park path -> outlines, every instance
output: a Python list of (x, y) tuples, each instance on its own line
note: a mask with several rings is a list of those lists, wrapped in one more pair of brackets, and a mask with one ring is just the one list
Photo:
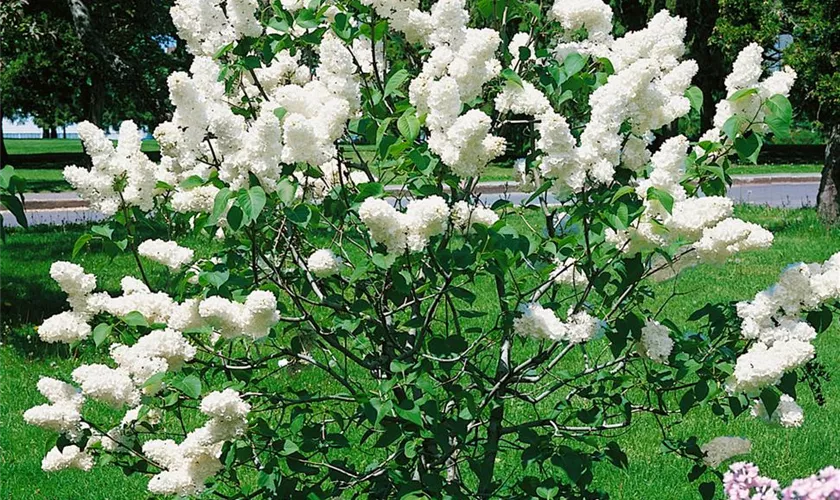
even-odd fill
[[(797, 208), (815, 205), (819, 182), (819, 174), (762, 174), (733, 176), (733, 184), (728, 192), (728, 196), (737, 202), (778, 207)], [(30, 225), (46, 224), (51, 225), (59, 225), (97, 221), (104, 219), (101, 214), (88, 208), (86, 202), (80, 198), (75, 191), (55, 193), (29, 193), (25, 195), (27, 214)], [(500, 199), (506, 199), (516, 204), (526, 201), (531, 194), (518, 192), (515, 182), (485, 182), (478, 185), (477, 189), (485, 203), (490, 204)], [(0, 210), (6, 227), (16, 227), (17, 223), (9, 212)], [(387, 186), (386, 191), (395, 192), (399, 190), (399, 186)]]

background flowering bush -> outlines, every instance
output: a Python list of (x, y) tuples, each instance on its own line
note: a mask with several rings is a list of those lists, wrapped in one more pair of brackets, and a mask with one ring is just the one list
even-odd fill
[[(559, 1), (550, 6), (516, 2), (376, 0), (337, 2), (179, 1), (171, 17), (195, 58), (189, 73), (175, 73), (168, 79), (175, 115), (155, 130), (163, 158), (157, 165), (140, 153), (140, 135), (134, 123), (124, 122), (116, 148), (92, 125), (79, 126), (93, 168), (68, 167), (65, 178), (109, 220), (76, 242), (75, 254), (94, 244), (113, 254), (131, 252), (138, 272), (121, 280), (122, 296), (97, 291), (96, 277), (70, 262), (55, 262), (50, 273), (67, 295), (70, 309), (45, 321), (38, 332), (44, 342), (92, 342), (108, 353), (101, 363), (78, 366), (68, 382), (43, 377), (37, 388), (49, 402), (26, 411), (25, 420), (61, 434), (42, 462), (45, 471), (113, 463), (150, 477), (149, 492), (166, 495), (212, 495), (228, 498), (369, 496), (384, 497), (599, 497), (593, 462), (628, 465), (613, 435), (647, 413), (661, 425), (664, 449), (687, 458), (704, 497), (713, 495), (721, 463), (750, 449), (749, 440), (725, 436), (704, 444), (670, 437), (681, 416), (700, 407), (728, 420), (747, 412), (782, 426), (801, 426), (806, 418), (794, 399), (800, 379), (817, 389), (822, 372), (811, 341), (830, 324), (840, 296), (840, 253), (824, 263), (793, 265), (781, 273), (779, 283), (746, 302), (705, 306), (692, 316), (697, 328), (685, 331), (660, 314), (663, 300), (650, 286), (700, 262), (723, 264), (736, 252), (770, 247), (771, 232), (732, 216), (732, 202), (725, 197), (731, 155), (754, 161), (766, 134), (788, 134), (792, 110), (786, 97), (796, 75), (788, 68), (763, 78), (760, 46), (749, 46), (738, 56), (711, 128), (697, 142), (675, 133), (674, 121), (701, 107), (703, 96), (691, 83), (698, 64), (683, 58), (686, 20), (661, 12), (644, 29), (613, 39), (611, 9), (599, 0)], [(524, 152), (515, 164), (530, 198), (518, 206), (502, 199), (487, 207), (476, 185), (484, 167), (511, 151)], [(84, 413), (93, 400), (126, 411), (118, 422), (91, 421)], [(206, 235), (210, 251), (181, 247), (177, 239), (188, 234)], [(287, 374), (300, 369), (316, 374), (316, 386), (298, 387)], [(145, 269), (154, 262), (169, 270), (165, 282), (150, 282)], [(727, 478), (727, 493), (748, 483)], [(359, 144), (373, 145), (374, 154), (362, 155)]]

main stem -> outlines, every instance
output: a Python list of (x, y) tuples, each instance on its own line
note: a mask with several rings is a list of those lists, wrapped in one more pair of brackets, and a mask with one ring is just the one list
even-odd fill
[(141, 275), (142, 280), (147, 287), (151, 288), (150, 283), (148, 279), (139, 256), (135, 239), (136, 235), (136, 226), (133, 232), (131, 227), (133, 224), (133, 218), (123, 197), (122, 193), (119, 193), (126, 221), (126, 230), (128, 234), (128, 240), (130, 248)]
[[(501, 397), (504, 393), (504, 388), (500, 388), (491, 404), (491, 408), (486, 441), (484, 452), (484, 457), (479, 476), (478, 497), (483, 498), (489, 498), (494, 490), (493, 480), (500, 439), (502, 435), (502, 424), (505, 410), (504, 401)], [(495, 379), (496, 383), (502, 383), (503, 379), (507, 376), (510, 369), (510, 357), (511, 341), (510, 330), (505, 320), (503, 339), (496, 370)], [(505, 299), (505, 286), (502, 277), (496, 276), (496, 287), (502, 314), (506, 319), (508, 315), (508, 308)]]

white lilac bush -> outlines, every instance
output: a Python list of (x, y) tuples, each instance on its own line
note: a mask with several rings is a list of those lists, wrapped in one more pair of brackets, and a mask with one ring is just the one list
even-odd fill
[[(676, 133), (675, 121), (700, 110), (703, 96), (690, 82), (701, 67), (684, 57), (686, 20), (660, 11), (643, 30), (613, 37), (611, 8), (599, 0), (558, 0), (552, 5), (513, 1), (319, 0), (178, 0), (171, 14), (194, 59), (191, 69), (168, 78), (175, 114), (154, 131), (163, 156), (157, 165), (141, 153), (138, 127), (125, 121), (116, 147), (90, 123), (78, 127), (93, 168), (67, 168), (66, 179), (109, 220), (78, 240), (74, 254), (90, 247), (133, 254), (138, 272), (122, 279), (120, 295), (97, 290), (102, 284), (75, 263), (55, 262), (50, 273), (67, 295), (69, 310), (46, 320), (38, 331), (45, 342), (88, 343), (103, 354), (99, 363), (77, 367), (65, 381), (43, 377), (37, 387), (48, 402), (25, 412), (26, 421), (61, 434), (42, 464), (46, 471), (110, 464), (148, 477), (153, 494), (231, 498), (324, 498), (355, 495), (386, 498), (599, 497), (596, 461), (622, 469), (629, 463), (615, 436), (646, 413), (661, 423), (664, 448), (685, 458), (706, 497), (723, 477), (716, 467), (751, 448), (748, 440), (732, 436), (702, 444), (679, 433), (679, 419), (690, 411), (710, 411), (726, 421), (748, 413), (781, 426), (808, 425), (795, 396), (798, 381), (817, 386), (822, 372), (811, 341), (828, 326), (840, 298), (840, 253), (823, 264), (796, 264), (783, 271), (778, 284), (740, 304), (707, 305), (692, 316), (689, 330), (664, 317), (654, 284), (698, 263), (724, 264), (734, 253), (770, 247), (772, 233), (735, 217), (726, 191), (731, 156), (754, 162), (766, 135), (788, 133), (792, 108), (786, 97), (796, 76), (789, 68), (764, 77), (761, 48), (751, 44), (737, 58), (713, 123), (698, 142)], [(514, 160), (527, 201), (485, 203), (477, 181), (489, 163)], [(116, 408), (120, 418), (94, 421), (85, 409), (94, 401)], [(199, 249), (182, 247), (186, 235), (206, 237)], [(745, 487), (745, 479), (727, 480), (727, 491)]]

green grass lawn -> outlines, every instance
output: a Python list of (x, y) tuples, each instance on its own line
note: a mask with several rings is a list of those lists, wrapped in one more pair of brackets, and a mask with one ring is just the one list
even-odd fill
[(814, 173), (820, 173), (824, 165), (816, 164), (781, 164), (779, 165), (771, 164), (765, 165), (741, 165), (733, 166), (729, 171), (730, 175), (745, 175), (768, 174), (791, 174)]
[(24, 169), (16, 168), (16, 174), (26, 180), (27, 192), (59, 192), (72, 190), (71, 185), (65, 181), (63, 174), (63, 169)]
[[(39, 341), (34, 327), (47, 317), (66, 308), (65, 298), (48, 274), (53, 260), (70, 259), (73, 244), (84, 227), (37, 228), (28, 232), (11, 231), (6, 244), (0, 245), (2, 294), (2, 340), (0, 360), (4, 369), (0, 385), (0, 469), (2, 498), (87, 499), (146, 499), (144, 478), (123, 476), (117, 468), (95, 468), (92, 472), (66, 471), (50, 475), (40, 471), (40, 462), (54, 434), (25, 424), (21, 415), (27, 408), (43, 402), (34, 385), (42, 374), (68, 379), (73, 367), (103, 356), (90, 345), (69, 353), (66, 346), (47, 345)], [(811, 211), (740, 207), (737, 215), (766, 226), (777, 235), (771, 250), (743, 254), (723, 267), (706, 265), (687, 270), (677, 278), (657, 285), (663, 294), (673, 288), (682, 294), (668, 303), (665, 316), (687, 326), (687, 316), (706, 303), (746, 299), (776, 281), (780, 270), (793, 261), (822, 261), (840, 249), (840, 228), (826, 229)], [(801, 386), (798, 400), (806, 412), (805, 425), (799, 429), (776, 429), (745, 416), (727, 425), (702, 408), (689, 415), (678, 431), (678, 438), (696, 434), (704, 441), (720, 435), (741, 435), (753, 440), (753, 453), (747, 458), (757, 463), (764, 472), (786, 483), (795, 477), (806, 476), (829, 464), (839, 465), (836, 450), (840, 449), (840, 435), (836, 432), (840, 410), (840, 329), (836, 323), (817, 339), (817, 355), (834, 377), (823, 387), (828, 403), (820, 408), (806, 387)], [(660, 454), (658, 429), (651, 420), (641, 418), (627, 431), (616, 436), (631, 461), (627, 472), (600, 466), (595, 469), (596, 484), (608, 491), (614, 499), (697, 498), (695, 487), (685, 480), (690, 464), (674, 457)], [(123, 275), (136, 273), (130, 257), (124, 256), (111, 260), (100, 254), (81, 255), (76, 261), (98, 277), (100, 288), (115, 292)], [(314, 371), (300, 370), (294, 374), (291, 383), (316, 390), (320, 379)], [(492, 308), (491, 296), (477, 290), (482, 307)], [(205, 252), (206, 241), (185, 241), (187, 245)], [(517, 472), (518, 462), (501, 464), (506, 471)], [(163, 270), (153, 269), (152, 281), (163, 279)], [(108, 409), (92, 408), (104, 417)]]
[[(45, 154), (68, 153), (82, 153), (83, 149), (80, 139), (4, 139), (9, 155), (24, 154)], [(160, 151), (157, 143), (154, 139), (142, 141), (141, 149), (148, 152), (155, 151)]]

